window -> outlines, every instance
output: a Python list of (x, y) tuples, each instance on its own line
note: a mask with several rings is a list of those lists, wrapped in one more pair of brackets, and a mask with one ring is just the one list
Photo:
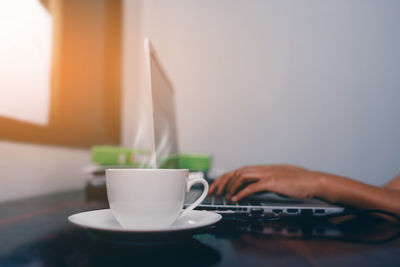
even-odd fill
[(47, 125), (48, 123), (50, 100), (50, 68), (51, 58), (52, 24), (51, 15), (39, 1), (23, 1), (23, 3), (16, 1), (6, 1), (0, 2), (0, 31), (2, 40), (0, 43), (0, 57), (3, 63), (0, 66), (0, 115), (6, 117), (31, 123), (41, 125)]
[(109, 0), (87, 0), (83, 1), (73, 0), (27, 0), (23, 1), (1, 1), (0, 6), (0, 32), (1, 36), (0, 51), (1, 62), (0, 71), (0, 139), (68, 146), (85, 147), (95, 144), (118, 144), (120, 136), (120, 89), (121, 1)]

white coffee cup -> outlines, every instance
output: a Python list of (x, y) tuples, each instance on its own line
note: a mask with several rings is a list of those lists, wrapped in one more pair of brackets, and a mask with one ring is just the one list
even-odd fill
[[(206, 180), (200, 177), (189, 179), (189, 173), (187, 169), (106, 169), (106, 182), (108, 198), (111, 210), (114, 216), (122, 227), (141, 230), (146, 229), (152, 230), (165, 228), (170, 226), (178, 217), (186, 214), (197, 206), (203, 201), (207, 194), (209, 186)], [(187, 208), (183, 210), (185, 192), (189, 192), (192, 186), (197, 183), (201, 183), (204, 187), (203, 192), (199, 198)]]

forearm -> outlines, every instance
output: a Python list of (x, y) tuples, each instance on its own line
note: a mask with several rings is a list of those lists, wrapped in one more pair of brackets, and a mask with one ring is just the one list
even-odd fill
[(343, 177), (321, 173), (316, 173), (319, 181), (319, 189), (316, 193), (316, 196), (331, 202), (350, 206), (361, 209), (378, 209), (388, 211), (400, 215), (400, 191), (385, 187), (377, 187), (356, 181)]

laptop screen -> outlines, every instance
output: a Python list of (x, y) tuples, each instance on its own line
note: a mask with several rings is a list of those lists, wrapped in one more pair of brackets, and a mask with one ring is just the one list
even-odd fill
[(151, 92), (151, 110), (150, 115), (152, 122), (150, 124), (152, 128), (151, 132), (153, 136), (152, 153), (152, 167), (163, 168), (179, 168), (177, 132), (175, 113), (174, 90), (164, 70), (156, 53), (149, 40), (145, 39), (146, 73), (146, 85), (148, 92)]

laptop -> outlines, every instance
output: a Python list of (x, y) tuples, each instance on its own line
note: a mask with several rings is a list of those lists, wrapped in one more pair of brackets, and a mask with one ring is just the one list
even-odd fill
[[(146, 91), (149, 100), (148, 107), (148, 116), (150, 120), (152, 147), (151, 166), (157, 168), (179, 168), (179, 151), (177, 131), (177, 124), (175, 114), (174, 89), (164, 69), (156, 52), (149, 39), (145, 39), (145, 46), (146, 74)], [(209, 196), (196, 208), (199, 210), (213, 211), (219, 213), (225, 217), (256, 218), (271, 218), (287, 216), (323, 216), (342, 213), (345, 208), (330, 204), (321, 200), (313, 199), (303, 200), (290, 198), (270, 192), (266, 192), (250, 196), (237, 203), (230, 202), (223, 196)], [(185, 206), (197, 199), (201, 193), (201, 189), (195, 187), (186, 195)]]

